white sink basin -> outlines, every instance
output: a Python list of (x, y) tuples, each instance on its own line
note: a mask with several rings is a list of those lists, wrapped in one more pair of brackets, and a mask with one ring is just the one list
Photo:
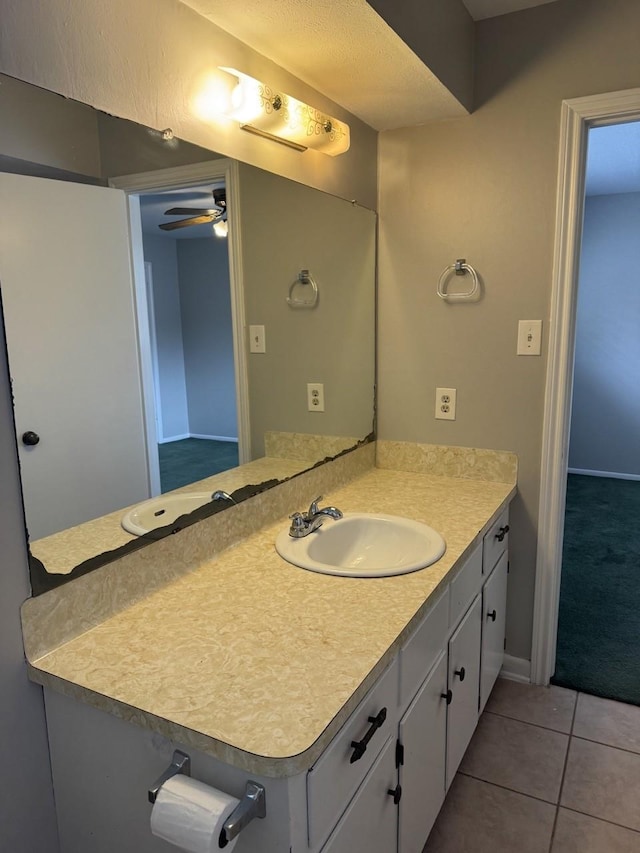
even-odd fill
[(430, 527), (422, 523), (400, 517), (380, 514), (354, 513), (345, 515), (342, 519), (335, 521), (327, 519), (319, 530), (299, 539), (290, 537), (287, 528), (276, 537), (275, 546), (278, 553), (286, 560), (296, 566), (321, 573), (354, 577), (383, 577), (413, 572), (431, 565), (441, 558), (447, 547), (442, 536)]
[(132, 508), (121, 518), (121, 525), (127, 532), (140, 536), (156, 529), (172, 523), (180, 516), (190, 512), (205, 504), (211, 500), (211, 491), (159, 496), (146, 501)]

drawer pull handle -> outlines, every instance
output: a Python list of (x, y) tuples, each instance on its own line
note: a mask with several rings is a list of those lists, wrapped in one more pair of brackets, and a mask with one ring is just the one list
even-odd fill
[(395, 789), (390, 789), (387, 791), (388, 795), (392, 796), (394, 804), (398, 805), (401, 799), (402, 793), (402, 787), (398, 784)]
[(506, 534), (509, 532), (510, 528), (508, 524), (506, 526), (500, 527), (498, 533), (495, 534), (495, 538), (501, 543), (504, 539)]
[(495, 609), (492, 611), (487, 613), (487, 618), (493, 620), (491, 621), (495, 622), (497, 617), (497, 613)]
[(352, 741), (351, 746), (354, 751), (351, 756), (350, 763), (358, 761), (364, 754), (371, 739), (375, 733), (385, 722), (387, 714), (387, 710), (384, 706), (377, 715), (368, 717), (368, 722), (372, 724), (361, 741)]
[(460, 682), (463, 682), (465, 678), (466, 672), (465, 668), (463, 667), (462, 667), (458, 670), (454, 670), (454, 675), (458, 676), (460, 680)]
[(453, 696), (452, 692), (449, 688), (446, 693), (441, 693), (441, 698), (445, 699), (447, 705), (450, 705), (452, 701)]

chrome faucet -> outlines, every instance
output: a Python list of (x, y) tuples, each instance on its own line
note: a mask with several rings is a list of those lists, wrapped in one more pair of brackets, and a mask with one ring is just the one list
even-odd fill
[(331, 506), (319, 508), (319, 501), (322, 500), (322, 496), (318, 496), (311, 504), (306, 513), (295, 512), (289, 517), (292, 521), (289, 531), (289, 535), (293, 538), (302, 538), (317, 530), (323, 523), (324, 519), (328, 517), (337, 520), (343, 517), (343, 513), (335, 507)]
[(233, 497), (228, 493), (222, 490), (215, 490), (211, 497), (211, 500), (214, 501), (224, 500), (229, 501), (233, 504), (237, 503)]

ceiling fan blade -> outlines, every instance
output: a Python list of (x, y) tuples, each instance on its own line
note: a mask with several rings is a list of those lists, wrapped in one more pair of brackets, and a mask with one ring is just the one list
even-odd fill
[(165, 211), (165, 215), (180, 215), (189, 216), (212, 215), (212, 216), (219, 215), (221, 211), (217, 209), (204, 209), (192, 207), (176, 207)]
[(209, 215), (204, 215), (200, 216), (196, 216), (186, 219), (176, 221), (169, 223), (164, 223), (159, 225), (160, 229), (168, 231), (189, 226), (208, 223), (212, 222), (216, 217)]

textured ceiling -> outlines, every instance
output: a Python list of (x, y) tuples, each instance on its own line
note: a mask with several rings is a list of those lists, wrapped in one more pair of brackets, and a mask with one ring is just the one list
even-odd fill
[(418, 125), (434, 119), (458, 117), (468, 113), (464, 108), (372, 8), (363, 0), (271, 0), (243, 0), (242, 4), (225, 0), (181, 0), (186, 5), (333, 100), (377, 130)]
[(522, 10), (528, 8), (553, 2), (557, 2), (557, 0), (462, 0), (474, 20), (480, 20)]
[[(459, 102), (365, 0), (243, 0), (239, 3), (228, 0), (180, 0), (186, 5), (345, 108), (378, 131), (418, 125), (437, 119), (458, 117), (468, 113)], [(477, 20), (557, 0), (463, 0), (472, 17)]]

